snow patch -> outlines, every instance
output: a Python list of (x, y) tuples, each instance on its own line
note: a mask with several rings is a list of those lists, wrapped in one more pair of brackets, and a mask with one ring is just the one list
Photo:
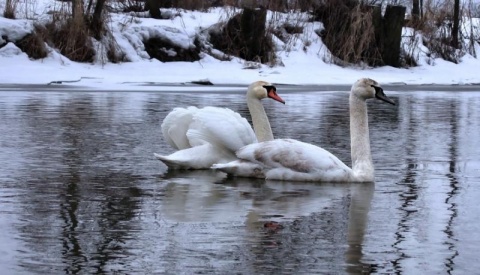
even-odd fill
[(0, 16), (0, 45), (10, 41), (14, 42), (21, 39), (33, 31), (33, 25), (31, 21), (23, 20), (18, 20), (8, 19)]

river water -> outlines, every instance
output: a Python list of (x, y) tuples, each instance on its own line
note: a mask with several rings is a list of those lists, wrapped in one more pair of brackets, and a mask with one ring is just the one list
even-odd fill
[[(209, 274), (476, 274), (480, 268), (478, 249), (480, 242), (480, 90), (454, 91), (455, 87), (426, 91), (388, 87), (385, 93), (398, 103), (396, 107), (376, 100), (369, 101), (370, 134), (377, 181), (370, 184), (299, 183), (226, 178), (223, 174), (211, 171), (169, 172), (152, 154), (172, 152), (161, 136), (160, 123), (172, 107), (213, 105), (228, 107), (248, 117), (242, 87), (217, 87), (210, 93), (203, 88), (163, 87), (163, 91), (110, 91), (106, 92), (10, 86), (0, 90), (0, 274)], [(345, 88), (291, 87), (277, 86), (278, 92), (286, 101), (286, 106), (270, 100), (264, 100), (276, 138), (288, 137), (323, 146), (350, 166), (348, 94)]]

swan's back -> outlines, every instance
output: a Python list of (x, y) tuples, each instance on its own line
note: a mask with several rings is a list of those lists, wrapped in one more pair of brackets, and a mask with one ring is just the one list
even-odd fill
[[(241, 160), (235, 163), (215, 165), (215, 169), (223, 170), (228, 173), (235, 169), (236, 176), (257, 177), (263, 173), (266, 179), (283, 180), (310, 181), (343, 181), (349, 181), (351, 177), (352, 173), (351, 169), (331, 153), (322, 148), (306, 143), (290, 139), (278, 139), (276, 140), (253, 144), (247, 146), (237, 151), (237, 157)], [(251, 169), (246, 170), (248, 162)], [(236, 165), (236, 167), (230, 166), (227, 165)], [(251, 163), (256, 164), (252, 166)]]
[(161, 125), (161, 130), (166, 142), (176, 150), (180, 150), (184, 149), (191, 148), (191, 145), (187, 137), (187, 132), (193, 119), (194, 114), (198, 111), (198, 108), (191, 106), (187, 108), (175, 108), (166, 116)]
[(187, 108), (176, 108), (166, 116), (161, 126), (162, 132), (167, 142), (175, 149), (180, 150), (202, 145), (206, 144), (210, 144), (221, 147), (234, 152), (244, 146), (253, 143), (257, 141), (254, 131), (246, 119), (242, 117), (237, 113), (227, 108), (211, 107), (198, 108), (191, 106)]
[[(247, 120), (228, 108), (210, 107), (199, 108), (193, 107), (186, 108), (175, 108), (164, 120), (161, 127), (166, 142), (178, 151), (167, 156), (156, 154), (154, 155), (169, 167), (183, 169), (200, 169), (209, 168), (215, 163), (225, 163), (236, 159), (235, 152), (246, 145), (257, 142), (257, 136)], [(273, 139), (269, 122), (260, 100), (264, 98), (270, 98), (285, 104), (284, 100), (277, 94), (275, 86), (267, 82), (258, 81), (251, 84), (247, 91), (247, 103), (255, 129), (260, 129), (258, 135), (262, 140)]]
[(206, 107), (200, 109), (194, 114), (190, 128), (187, 132), (187, 137), (193, 147), (207, 143), (221, 147), (234, 152), (246, 145), (257, 142), (255, 134), (252, 128), (246, 119), (242, 117), (237, 113), (227, 108), (210, 107)]

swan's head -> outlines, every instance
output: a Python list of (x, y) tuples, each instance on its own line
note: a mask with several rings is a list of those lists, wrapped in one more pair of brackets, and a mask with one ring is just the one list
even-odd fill
[(251, 97), (256, 98), (260, 100), (266, 98), (270, 98), (277, 101), (282, 103), (285, 104), (285, 101), (278, 95), (276, 91), (276, 87), (270, 83), (263, 81), (256, 81), (249, 86), (247, 93), (247, 97)]
[(367, 78), (363, 78), (356, 81), (352, 87), (351, 93), (357, 97), (361, 99), (366, 100), (371, 98), (375, 98), (384, 101), (393, 105), (395, 105), (395, 102), (386, 96), (379, 84), (374, 80)]

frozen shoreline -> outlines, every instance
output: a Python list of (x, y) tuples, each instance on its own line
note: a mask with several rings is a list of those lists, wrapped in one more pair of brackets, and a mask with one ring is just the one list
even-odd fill
[[(146, 82), (144, 83), (137, 83), (119, 84), (114, 86), (110, 85), (106, 88), (96, 86), (69, 84), (26, 84), (22, 83), (16, 84), (11, 83), (7, 84), (0, 84), (0, 91), (72, 91), (125, 92), (139, 92), (143, 91), (148, 92), (192, 92), (199, 93), (244, 92), (246, 85), (242, 84), (217, 84), (207, 85), (195, 84), (190, 82), (178, 83), (152, 83)], [(404, 83), (386, 83), (381, 85), (385, 90), (398, 91), (431, 91), (448, 92), (457, 91), (461, 92), (474, 91), (480, 91), (480, 83), (464, 84), (454, 84), (450, 85), (444, 84), (418, 84), (408, 85)], [(282, 89), (282, 93), (296, 93), (300, 91), (308, 92), (331, 91), (349, 91), (352, 85), (336, 84), (315, 85), (309, 84), (304, 85), (300, 84), (289, 84), (273, 83), (278, 87)], [(223, 91), (222, 88), (228, 88)]]

